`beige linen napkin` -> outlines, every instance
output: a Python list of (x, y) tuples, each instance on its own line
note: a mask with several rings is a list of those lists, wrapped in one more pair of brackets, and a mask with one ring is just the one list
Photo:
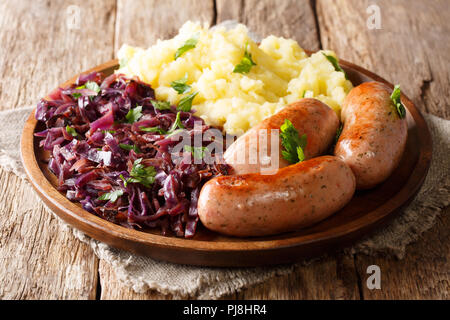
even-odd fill
[[(144, 292), (149, 289), (154, 289), (165, 294), (171, 294), (176, 297), (194, 297), (202, 299), (215, 299), (261, 282), (277, 275), (287, 274), (293, 271), (297, 266), (309, 263), (309, 261), (284, 266), (257, 268), (206, 268), (172, 264), (133, 254), (122, 250), (116, 249), (89, 237), (77, 230), (73, 229), (74, 236), (90, 245), (98, 257), (113, 265), (118, 279), (138, 292)], [(450, 149), (450, 122), (431, 115), (424, 115), (433, 136), (433, 158), (430, 170), (425, 182), (418, 195), (406, 209), (386, 227), (368, 239), (364, 240), (345, 250), (347, 254), (358, 253), (374, 254), (381, 253), (395, 254), (398, 258), (404, 257), (406, 245), (418, 239), (422, 233), (432, 227), (436, 218), (449, 203), (450, 179), (450, 163), (449, 159)], [(5, 170), (10, 171), (27, 181), (20, 158), (19, 146), (23, 123), (32, 111), (34, 107), (26, 107), (7, 111), (0, 112), (0, 166)], [(19, 124), (12, 128), (11, 123)]]

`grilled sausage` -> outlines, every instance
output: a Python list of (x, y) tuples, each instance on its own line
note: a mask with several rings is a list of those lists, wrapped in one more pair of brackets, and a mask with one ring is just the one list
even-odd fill
[(344, 126), (335, 148), (334, 154), (350, 166), (356, 176), (356, 189), (367, 189), (375, 186), (388, 178), (400, 162), (405, 146), (407, 138), (407, 123), (405, 118), (401, 119), (398, 114), (395, 106), (390, 99), (391, 89), (384, 84), (377, 82), (366, 82), (352, 89), (343, 103), (341, 115)]
[[(291, 104), (272, 116), (264, 120), (248, 131), (242, 136), (237, 139), (224, 153), (224, 158), (227, 163), (233, 167), (235, 174), (254, 173), (261, 173), (265, 168), (268, 171), (275, 171), (291, 164), (283, 159), (280, 151), (281, 143), (278, 137), (273, 153), (271, 139), (273, 129), (279, 130), (285, 119), (290, 120), (301, 136), (306, 133), (307, 139), (307, 144), (304, 151), (305, 159), (309, 159), (323, 154), (332, 142), (335, 137), (336, 132), (339, 125), (339, 119), (333, 110), (317, 99), (306, 98)], [(259, 135), (261, 131), (267, 133), (267, 141), (259, 139)], [(260, 159), (266, 159), (266, 163), (262, 163)], [(265, 155), (265, 157), (259, 157), (260, 154)]]
[(270, 235), (294, 230), (311, 225), (326, 218), (346, 205), (353, 196), (355, 189), (355, 179), (351, 170), (342, 160), (332, 156), (323, 156), (289, 166), (279, 170), (275, 175), (263, 175), (256, 173), (231, 176), (221, 176), (208, 181), (202, 188), (198, 202), (198, 214), (205, 227), (214, 231), (228, 235), (237, 236), (259, 236)]

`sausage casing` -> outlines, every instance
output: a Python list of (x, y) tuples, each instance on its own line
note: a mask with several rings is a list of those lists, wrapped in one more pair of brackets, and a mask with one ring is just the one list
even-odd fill
[(406, 118), (401, 119), (390, 97), (392, 90), (384, 84), (377, 82), (366, 82), (352, 89), (344, 101), (342, 107), (341, 116), (344, 126), (335, 148), (334, 154), (348, 164), (356, 176), (356, 189), (362, 189), (372, 188), (389, 177), (400, 162), (407, 141), (407, 125)]
[(355, 179), (351, 170), (342, 160), (332, 156), (323, 156), (280, 169), (275, 175), (248, 174), (217, 177), (207, 182), (203, 187), (200, 194), (198, 204), (198, 214), (204, 226), (216, 232), (234, 236), (257, 236), (270, 235), (294, 230), (311, 225), (326, 218), (346, 205), (353, 196), (355, 189)]
[[(289, 105), (277, 113), (259, 123), (236, 140), (224, 153), (224, 158), (227, 163), (232, 166), (235, 174), (254, 173), (261, 173), (265, 168), (269, 168), (275, 171), (291, 164), (281, 156), (281, 143), (280, 139), (276, 139), (276, 152), (272, 153), (271, 135), (273, 130), (279, 130), (286, 119), (292, 122), (293, 126), (297, 129), (300, 135), (306, 134), (307, 138), (307, 145), (304, 151), (305, 159), (309, 159), (324, 154), (334, 139), (339, 124), (339, 120), (335, 112), (330, 108), (319, 100), (310, 98), (305, 98)], [(262, 163), (259, 154), (265, 154), (271, 163)], [(261, 140), (259, 135), (261, 131), (267, 132), (267, 141)], [(250, 155), (254, 156), (253, 161)]]

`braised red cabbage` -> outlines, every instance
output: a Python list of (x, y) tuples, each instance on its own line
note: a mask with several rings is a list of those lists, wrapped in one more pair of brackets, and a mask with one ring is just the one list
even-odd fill
[[(179, 142), (173, 136), (180, 132), (191, 137), (203, 133), (210, 128), (198, 117), (194, 116), (193, 111), (187, 112), (178, 111), (174, 105), (164, 110), (155, 109), (155, 95), (151, 87), (135, 78), (130, 79), (118, 74), (114, 74), (105, 78), (99, 73), (80, 75), (76, 83), (66, 88), (59, 88), (38, 103), (35, 115), (36, 119), (45, 123), (47, 129), (34, 135), (42, 138), (40, 146), (51, 153), (47, 167), (58, 177), (59, 190), (66, 193), (66, 197), (72, 201), (81, 203), (84, 209), (112, 222), (128, 227), (140, 229), (159, 228), (163, 234), (189, 238), (194, 235), (198, 221), (197, 202), (201, 186), (214, 176), (228, 174), (229, 167), (220, 160), (208, 165), (204, 160), (197, 164), (192, 161), (192, 152), (182, 151), (178, 157), (172, 157), (172, 151)], [(213, 140), (223, 149), (224, 141)], [(194, 127), (194, 122), (201, 122), (200, 127)]]

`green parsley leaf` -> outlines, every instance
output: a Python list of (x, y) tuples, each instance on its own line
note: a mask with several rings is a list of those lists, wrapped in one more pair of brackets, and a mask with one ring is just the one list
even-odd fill
[(167, 101), (161, 101), (151, 100), (151, 103), (154, 108), (160, 110), (169, 110), (171, 106), (169, 102)]
[(131, 171), (130, 174), (131, 178), (127, 179), (127, 183), (139, 183), (143, 185), (148, 188), (154, 183), (155, 179), (156, 171), (154, 167), (153, 166), (145, 167), (142, 163), (141, 165), (142, 159), (143, 158), (138, 158), (140, 159), (135, 160)]
[(137, 106), (137, 107), (130, 110), (127, 114), (125, 118), (126, 118), (127, 122), (132, 124), (133, 123), (139, 120), (139, 119), (142, 115), (142, 106)]
[(193, 93), (188, 95), (184, 97), (179, 101), (177, 109), (185, 112), (189, 112), (191, 109), (193, 100), (198, 93), (199, 92), (195, 92)]
[(405, 118), (406, 116), (406, 110), (402, 102), (401, 101), (401, 94), (400, 85), (395, 85), (394, 89), (390, 97), (396, 108), (398, 114), (401, 119)]
[(177, 59), (187, 51), (195, 48), (199, 38), (199, 34), (198, 33), (193, 36), (193, 37), (189, 39), (179, 48), (177, 50), (174, 56), (175, 61)]
[(205, 151), (206, 147), (193, 147), (188, 145), (184, 145), (184, 150), (191, 153), (195, 159), (203, 159), (205, 155)]
[(141, 153), (141, 152), (137, 146), (136, 145), (120, 144), (119, 143), (120, 148), (121, 148), (128, 151), (133, 150), (137, 153)]
[(301, 162), (305, 160), (305, 158), (303, 150), (300, 146), (298, 147), (297, 148), (297, 154), (299, 161), (297, 162)]
[(78, 135), (78, 134), (75, 129), (71, 127), (68, 125), (67, 124), (66, 129), (67, 133), (74, 137), (77, 137)]
[[(73, 93), (72, 96), (73, 98), (77, 99), (82, 96), (81, 93)], [(75, 88), (75, 89), (79, 90), (87, 88), (86, 87), (86, 85), (82, 85)]]
[(139, 128), (141, 131), (148, 132), (156, 132), (160, 134), (166, 134), (168, 133), (164, 130), (158, 127), (141, 127)]
[(94, 91), (98, 94), (101, 90), (100, 86), (95, 82), (90, 81), (86, 83), (85, 86), (88, 89)]
[(171, 83), (171, 87), (180, 94), (188, 93), (191, 89), (192, 88), (188, 85), (187, 84), (188, 78), (188, 74), (186, 73), (184, 77), (178, 80), (172, 81)]
[(119, 197), (123, 195), (123, 190), (117, 190), (107, 193), (105, 193), (98, 198), (98, 200), (109, 200), (114, 203), (115, 202), (116, 202)]
[(128, 63), (128, 59), (127, 58), (123, 58), (119, 60), (119, 62), (120, 68), (124, 68), (127, 64)]
[(328, 55), (322, 52), (322, 53), (333, 66), (334, 67), (336, 71), (345, 73), (344, 74), (346, 79), (348, 80), (348, 78), (345, 72), (339, 64), (337, 60), (334, 56)]
[(302, 96), (302, 98), (305, 98), (306, 90), (304, 90)]
[(128, 180), (130, 179), (125, 179), (123, 175), (121, 173), (119, 177), (123, 180), (124, 184), (124, 187), (127, 187), (129, 181)]
[(172, 126), (169, 130), (169, 133), (173, 133), (177, 128), (183, 129), (185, 128), (182, 123), (180, 118), (181, 114), (181, 112), (178, 112), (176, 116), (176, 118)]
[(281, 140), (284, 150), (282, 150), (282, 154), (283, 158), (293, 164), (299, 162), (303, 161), (305, 158), (304, 154), (304, 150), (307, 144), (307, 137), (304, 133), (301, 137), (296, 129), (287, 118), (284, 123), (280, 128), (281, 132)]
[(164, 137), (167, 138), (177, 135), (177, 134), (182, 132), (185, 130), (183, 129), (178, 129), (176, 130), (175, 130), (171, 132), (169, 131), (167, 135)]
[(112, 134), (116, 133), (116, 131), (114, 130), (103, 130), (101, 131), (105, 134), (109, 133)]
[(256, 64), (252, 59), (252, 57), (251, 53), (248, 52), (248, 43), (246, 43), (245, 49), (244, 56), (240, 62), (240, 63), (236, 65), (233, 71), (233, 73), (239, 73), (243, 74), (244, 73), (248, 73), (252, 67), (253, 66), (257, 65)]

